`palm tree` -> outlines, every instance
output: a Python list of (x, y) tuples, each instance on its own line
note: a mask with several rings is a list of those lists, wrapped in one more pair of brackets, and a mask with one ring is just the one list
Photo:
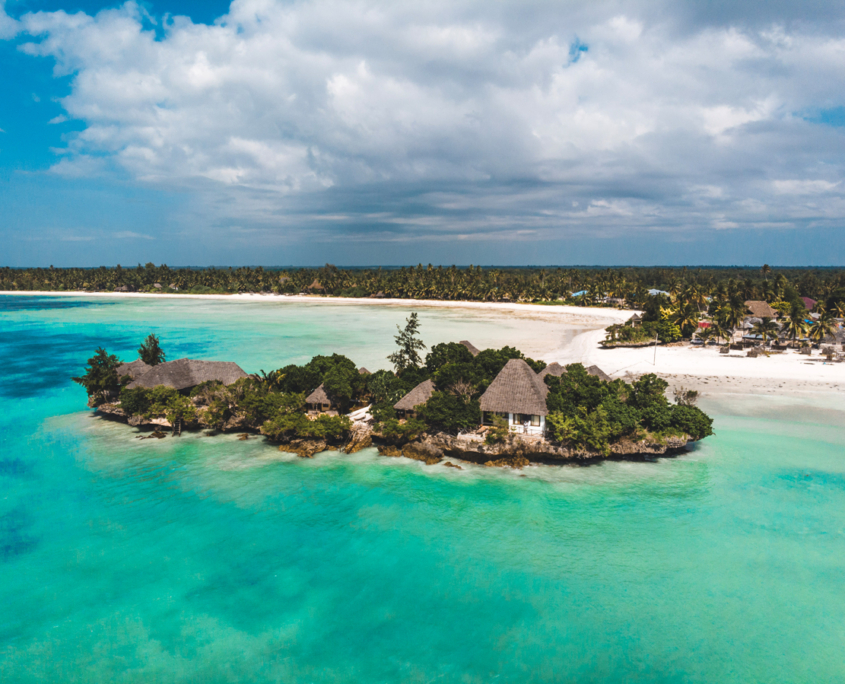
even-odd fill
[(680, 329), (683, 336), (687, 338), (691, 336), (698, 326), (700, 318), (700, 312), (697, 306), (690, 302), (683, 302), (673, 309), (668, 310), (667, 320), (676, 325)]
[(728, 340), (732, 333), (724, 327), (720, 320), (714, 319), (711, 323), (709, 330), (711, 331), (711, 336), (716, 338), (717, 342), (723, 339)]
[(777, 338), (780, 329), (777, 323), (770, 317), (765, 317), (758, 323), (754, 324), (752, 331), (755, 334), (760, 336), (765, 344), (772, 337)]
[(835, 325), (832, 314), (826, 311), (819, 316), (821, 317), (811, 325), (809, 335), (812, 340), (818, 343), (822, 341), (825, 337), (833, 332)]
[(808, 329), (808, 325), (804, 318), (804, 313), (799, 307), (793, 306), (786, 324), (786, 331), (792, 342), (794, 348), (796, 339), (805, 335)]

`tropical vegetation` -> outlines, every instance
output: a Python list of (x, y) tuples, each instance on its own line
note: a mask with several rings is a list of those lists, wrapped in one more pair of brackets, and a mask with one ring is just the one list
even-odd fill
[[(94, 406), (111, 401), (128, 419), (159, 419), (218, 430), (254, 430), (279, 443), (296, 439), (320, 439), (335, 443), (348, 437), (353, 422), (343, 413), (369, 405), (375, 434), (390, 443), (399, 444), (415, 440), (427, 432), (455, 433), (476, 430), (481, 423), (480, 397), (510, 359), (522, 359), (537, 373), (545, 368), (545, 363), (528, 358), (515, 348), (487, 349), (474, 355), (461, 343), (434, 344), (423, 359), (419, 352), (426, 347), (419, 336), (419, 321), (413, 313), (396, 337), (397, 351), (389, 356), (395, 368), (370, 374), (360, 372), (352, 361), (343, 355), (316, 356), (304, 365), (291, 364), (278, 369), (241, 378), (228, 386), (216, 381), (202, 382), (187, 394), (165, 386), (128, 388), (129, 376), (118, 377), (119, 359), (100, 347), (88, 361), (85, 373), (74, 380), (85, 387)], [(677, 392), (674, 406), (665, 397), (667, 382), (649, 374), (630, 384), (619, 379), (608, 382), (589, 374), (581, 364), (571, 364), (562, 376), (546, 375), (548, 439), (564, 445), (609, 454), (611, 445), (619, 440), (664, 439), (687, 435), (698, 440), (712, 433), (712, 421), (695, 405), (695, 392)], [(400, 418), (393, 406), (403, 396), (425, 380), (431, 380), (435, 390), (411, 415)], [(321, 384), (337, 410), (337, 415), (307, 415), (306, 396)], [(485, 435), (487, 444), (503, 443), (509, 436), (507, 424), (497, 416)], [(140, 350), (165, 358), (157, 339), (149, 336)]]

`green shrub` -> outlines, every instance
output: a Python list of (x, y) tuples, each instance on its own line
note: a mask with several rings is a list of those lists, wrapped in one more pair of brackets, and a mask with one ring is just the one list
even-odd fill
[(442, 392), (434, 392), (426, 404), (418, 408), (419, 415), (428, 424), (442, 430), (453, 432), (463, 429), (476, 429), (480, 423), (481, 414), (478, 400), (465, 401), (460, 397)]
[(711, 418), (698, 408), (694, 406), (677, 405), (672, 408), (671, 421), (671, 425), (696, 440), (704, 438), (713, 434), (712, 426), (713, 422)]
[(120, 401), (121, 407), (128, 416), (143, 415), (148, 412), (151, 404), (150, 391), (144, 388), (128, 389), (124, 388), (120, 393)]
[(379, 425), (380, 431), (383, 437), (395, 443), (404, 443), (415, 440), (428, 429), (428, 425), (423, 421), (417, 418), (412, 418), (402, 423), (395, 419), (389, 419)]
[(485, 438), (485, 443), (488, 445), (492, 445), (504, 442), (509, 433), (508, 421), (499, 415), (494, 415), (492, 419), (493, 426), (489, 429)]
[(545, 418), (554, 438), (559, 442), (568, 443), (576, 448), (588, 449), (600, 452), (605, 456), (610, 455), (610, 440), (612, 432), (610, 424), (607, 419), (607, 411), (600, 405), (596, 410), (591, 412), (582, 407), (574, 415), (566, 416), (560, 413), (551, 413)]

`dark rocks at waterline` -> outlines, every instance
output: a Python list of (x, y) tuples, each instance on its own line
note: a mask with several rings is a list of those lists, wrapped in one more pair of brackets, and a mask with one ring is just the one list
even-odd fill
[[(516, 435), (508, 435), (501, 443), (487, 444), (481, 434), (472, 433), (458, 436), (443, 433), (427, 434), (416, 440), (402, 445), (383, 442), (368, 423), (354, 423), (346, 441), (333, 443), (317, 438), (297, 438), (278, 446), (278, 450), (295, 454), (303, 458), (311, 458), (322, 451), (335, 450), (351, 454), (376, 446), (380, 455), (390, 457), (404, 457), (431, 465), (441, 463), (448, 458), (490, 467), (522, 468), (530, 464), (575, 465), (586, 465), (605, 460), (619, 460), (640, 461), (677, 455), (686, 452), (689, 438), (668, 438), (664, 440), (622, 440), (610, 445), (609, 454), (554, 444), (540, 437)], [(161, 429), (172, 430), (171, 424), (163, 418), (147, 419), (140, 416), (127, 417), (119, 405), (103, 404), (96, 409), (103, 418), (125, 422), (134, 427), (153, 427), (156, 439), (165, 436)], [(197, 420), (184, 426), (185, 430), (212, 428), (203, 434), (211, 437), (219, 432), (204, 422), (201, 411)], [(236, 420), (231, 427), (237, 427), (240, 440), (245, 440), (258, 431)], [(228, 421), (222, 432), (231, 432)], [(447, 467), (460, 467), (452, 464)]]

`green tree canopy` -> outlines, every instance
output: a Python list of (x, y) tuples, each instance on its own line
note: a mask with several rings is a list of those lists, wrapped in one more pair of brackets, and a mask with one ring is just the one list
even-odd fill
[(117, 374), (117, 368), (121, 362), (115, 355), (110, 355), (104, 348), (100, 347), (95, 350), (95, 355), (88, 359), (85, 373), (78, 377), (72, 377), (73, 381), (85, 387), (88, 395), (98, 404), (105, 401), (106, 393), (116, 393), (120, 391), (121, 381)]
[(157, 365), (165, 361), (165, 354), (160, 346), (158, 337), (151, 333), (144, 341), (138, 349), (138, 353), (141, 360), (148, 365), (153, 366)]
[(419, 352), (427, 347), (419, 337), (419, 326), (418, 315), (414, 311), (406, 321), (406, 325), (403, 330), (397, 325), (398, 334), (394, 338), (399, 349), (387, 357), (398, 373), (410, 368), (419, 368), (422, 362)]

